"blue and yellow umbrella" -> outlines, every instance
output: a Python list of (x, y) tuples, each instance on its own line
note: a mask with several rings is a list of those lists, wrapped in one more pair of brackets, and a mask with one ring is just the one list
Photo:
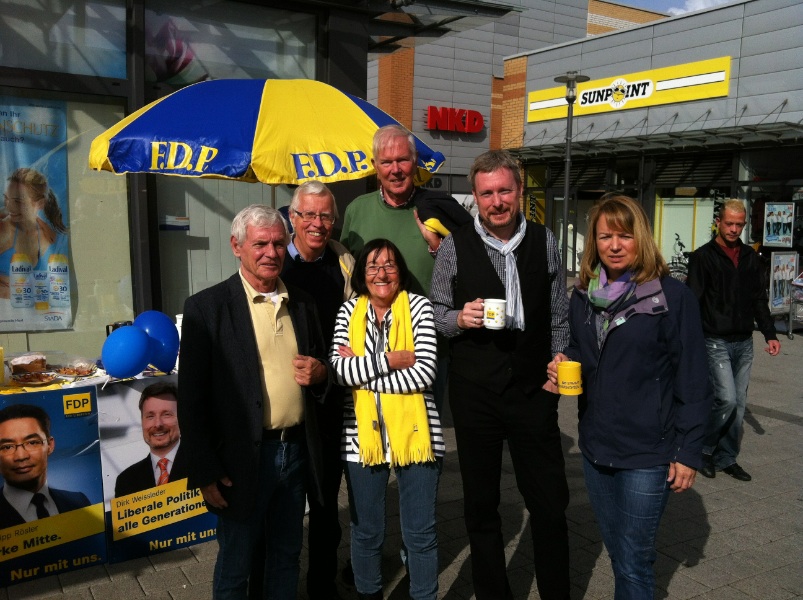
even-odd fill
[[(93, 140), (89, 157), (89, 168), (117, 173), (155, 173), (191, 177), (211, 177), (272, 184), (299, 184), (312, 179), (329, 182), (358, 179), (376, 173), (371, 163), (373, 135), (378, 128), (399, 122), (368, 102), (315, 80), (249, 80), (230, 79), (207, 81), (191, 85), (146, 106), (127, 117)], [(419, 172), (435, 173), (444, 162), (444, 157), (416, 138)]]

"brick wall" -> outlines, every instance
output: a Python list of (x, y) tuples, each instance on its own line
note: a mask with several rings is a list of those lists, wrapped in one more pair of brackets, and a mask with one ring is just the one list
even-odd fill
[(378, 107), (393, 117), (408, 129), (412, 130), (413, 106), (415, 50), (411, 48), (405, 48), (388, 55), (379, 58), (379, 68)]
[(489, 131), (490, 129), (489, 142), (489, 149), (502, 149), (503, 107), (504, 87), (505, 79), (501, 77), (492, 77), (492, 86)]
[(626, 28), (667, 18), (667, 14), (627, 6), (602, 0), (589, 0), (587, 31), (588, 35), (595, 35)]
[(524, 130), (526, 94), (527, 56), (523, 56), (504, 61), (504, 79), (502, 83), (502, 120), (500, 148), (517, 148), (522, 146)]

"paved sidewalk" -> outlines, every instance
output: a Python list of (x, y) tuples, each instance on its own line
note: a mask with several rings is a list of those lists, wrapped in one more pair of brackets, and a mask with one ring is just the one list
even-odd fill
[[(798, 330), (793, 341), (781, 335), (781, 355), (773, 358), (763, 352), (763, 338), (755, 336), (756, 357), (751, 378), (741, 463), (754, 479), (746, 484), (721, 473), (713, 481), (699, 476), (693, 490), (671, 497), (658, 535), (658, 599), (749, 600), (781, 600), (803, 597), (803, 331)], [(211, 577), (217, 549), (215, 541), (126, 563), (93, 567), (0, 590), (0, 600), (55, 598), (61, 600), (125, 600), (144, 597), (162, 600), (211, 600)], [(568, 512), (571, 544), (573, 599), (612, 599), (613, 577), (585, 492), (577, 437), (575, 401), (563, 398), (560, 416), (571, 496)], [(446, 430), (448, 449), (439, 491), (440, 597), (452, 600), (472, 599), (468, 542), (462, 519), (462, 493), (452, 428)], [(511, 582), (516, 599), (538, 598), (532, 568), (532, 547), (527, 514), (516, 487), (509, 459), (503, 468), (502, 512)], [(401, 542), (394, 492), (389, 493), (388, 535), (384, 552), (385, 597), (395, 600), (407, 599), (407, 581), (397, 553)], [(341, 493), (341, 519), (344, 525), (343, 560), (348, 554), (348, 514), (344, 483)], [(341, 584), (343, 598), (357, 598), (353, 588)], [(302, 582), (306, 571), (306, 552), (302, 556)], [(306, 599), (303, 583), (299, 589), (299, 598)], [(447, 411), (445, 425), (452, 425)]]

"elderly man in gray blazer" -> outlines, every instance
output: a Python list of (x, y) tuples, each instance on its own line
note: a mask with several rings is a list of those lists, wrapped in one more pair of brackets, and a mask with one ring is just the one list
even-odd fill
[(246, 599), (253, 555), (265, 552), (264, 587), (267, 597), (296, 599), (307, 482), (314, 497), (320, 497), (321, 454), (314, 403), (324, 398), (329, 385), (329, 373), (315, 303), (305, 292), (284, 284), (279, 277), (289, 240), (286, 222), (277, 210), (261, 205), (251, 205), (233, 219), (230, 241), (233, 253), (242, 262), (239, 271), (229, 279), (187, 298), (184, 309), (179, 380), (179, 416), (182, 427), (182, 439), (191, 457), (188, 488), (200, 487), (209, 509), (217, 514), (219, 551), (214, 574), (213, 591), (215, 600)]

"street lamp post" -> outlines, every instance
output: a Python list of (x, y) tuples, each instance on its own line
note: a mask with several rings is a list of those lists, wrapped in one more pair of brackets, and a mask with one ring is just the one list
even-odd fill
[(570, 183), (572, 128), (573, 106), (577, 96), (577, 83), (587, 82), (590, 78), (575, 71), (569, 71), (564, 75), (556, 77), (553, 81), (566, 84), (565, 98), (568, 106), (566, 133), (565, 165), (564, 180), (563, 217), (562, 254), (562, 262), (564, 277), (568, 277), (568, 247), (569, 225), (569, 205)]

